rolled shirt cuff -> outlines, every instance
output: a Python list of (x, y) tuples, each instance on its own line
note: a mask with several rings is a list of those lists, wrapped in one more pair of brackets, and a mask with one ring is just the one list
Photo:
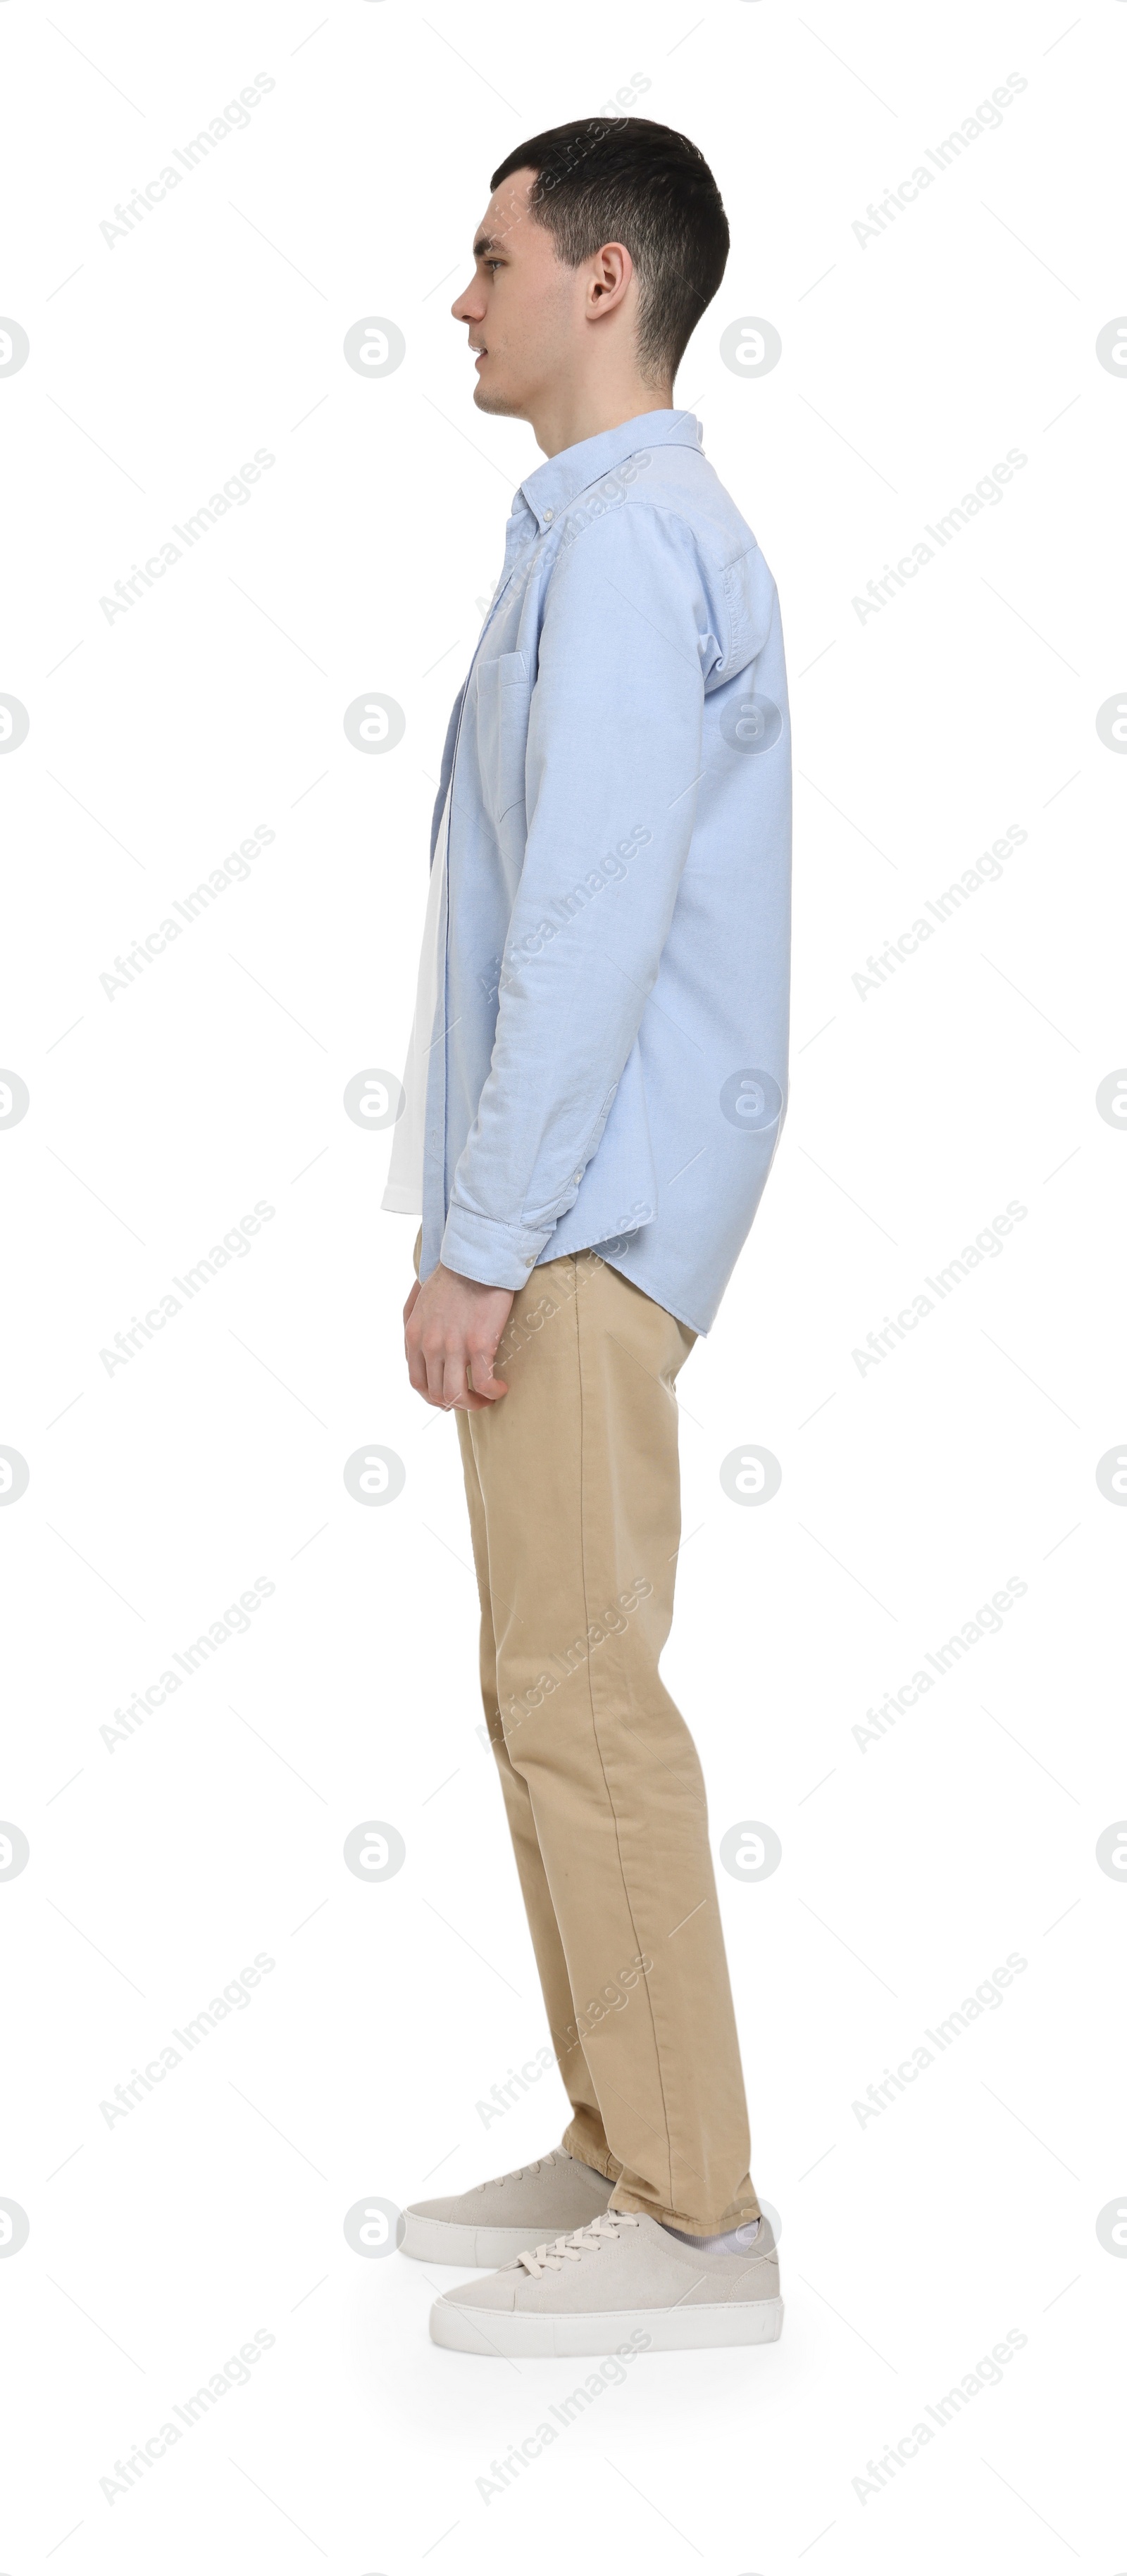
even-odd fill
[(440, 1252), (441, 1263), (448, 1269), (483, 1284), (516, 1290), (524, 1287), (554, 1228), (535, 1230), (527, 1226), (509, 1224), (454, 1204), (449, 1209)]

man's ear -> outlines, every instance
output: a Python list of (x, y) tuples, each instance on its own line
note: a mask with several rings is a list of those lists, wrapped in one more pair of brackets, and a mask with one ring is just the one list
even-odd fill
[(597, 256), (595, 270), (588, 291), (588, 301), (593, 316), (617, 307), (623, 300), (634, 272), (631, 255), (624, 245), (613, 243), (603, 246)]

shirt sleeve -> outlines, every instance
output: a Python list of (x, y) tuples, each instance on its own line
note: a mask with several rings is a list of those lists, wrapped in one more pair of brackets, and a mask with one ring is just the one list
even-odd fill
[(455, 1171), (441, 1254), (446, 1267), (488, 1284), (521, 1288), (574, 1199), (599, 1141), (658, 971), (691, 839), (699, 778), (705, 677), (722, 662), (723, 620), (690, 530), (679, 518), (630, 497), (561, 545), (548, 584), (526, 748), (527, 846), (503, 955), (494, 1047), (476, 1118)]

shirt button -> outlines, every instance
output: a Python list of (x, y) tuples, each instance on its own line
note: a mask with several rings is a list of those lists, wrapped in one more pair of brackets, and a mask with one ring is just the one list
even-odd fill
[(543, 512), (545, 524), (550, 523), (554, 517), (554, 511), (550, 508)]

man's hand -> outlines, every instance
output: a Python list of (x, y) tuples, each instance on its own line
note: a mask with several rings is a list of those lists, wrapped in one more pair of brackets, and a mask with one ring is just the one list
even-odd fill
[(476, 1282), (439, 1264), (423, 1283), (415, 1282), (404, 1308), (405, 1344), (410, 1382), (427, 1402), (442, 1409), (474, 1410), (498, 1400), (508, 1392), (507, 1384), (494, 1375), (495, 1354), (513, 1302), (513, 1291)]

